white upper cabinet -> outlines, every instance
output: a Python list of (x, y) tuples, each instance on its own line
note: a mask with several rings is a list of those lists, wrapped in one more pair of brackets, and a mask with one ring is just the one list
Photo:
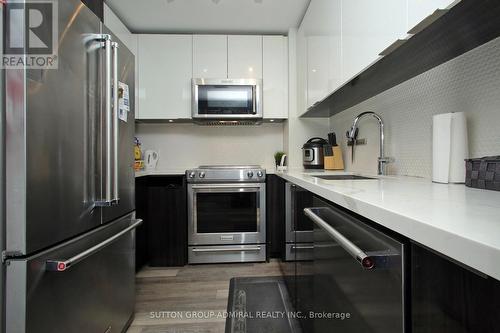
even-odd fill
[(192, 60), (192, 35), (145, 35), (139, 35), (138, 41), (139, 59), (139, 114), (138, 119), (184, 119), (191, 118), (191, 98)]
[(306, 108), (321, 100), (339, 87), (342, 82), (341, 36), (342, 20), (341, 0), (313, 0), (311, 3), (300, 28), (301, 33), (299, 34), (304, 40), (307, 63), (304, 72), (306, 83)]
[(263, 112), (264, 118), (288, 118), (288, 39), (283, 36), (263, 36)]
[(342, 0), (342, 43), (343, 65), (343, 77), (344, 81), (350, 79), (378, 59), (380, 53), (386, 48), (399, 38), (406, 36), (407, 20), (407, 2), (400, 0), (386, 0), (382, 1), (364, 0)]
[(228, 65), (227, 58), (227, 35), (193, 35), (193, 78), (227, 78), (227, 69)]
[(304, 28), (302, 24), (297, 31), (296, 40), (296, 52), (297, 80), (296, 84), (297, 104), (297, 115), (301, 115), (306, 111), (307, 107), (306, 105), (307, 101), (307, 47), (306, 38), (304, 32)]
[(237, 35), (230, 35), (228, 38), (228, 77), (233, 79), (250, 78), (262, 78), (262, 63), (263, 57), (262, 48), (263, 36)]
[(329, 62), (330, 58), (329, 49), (329, 43), (328, 36), (309, 36), (306, 38), (307, 48), (307, 107), (311, 106), (316, 102), (321, 100), (330, 93), (328, 81), (329, 81)]
[(408, 21), (407, 30), (411, 29), (428, 16), (432, 14), (435, 10), (440, 9), (445, 9), (455, 1), (453, 0), (408, 0)]

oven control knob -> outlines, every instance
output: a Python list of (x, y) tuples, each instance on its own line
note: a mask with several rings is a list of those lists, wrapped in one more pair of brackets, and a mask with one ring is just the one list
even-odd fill
[(253, 171), (248, 171), (247, 174), (248, 177), (251, 178), (255, 175), (254, 174)]
[(263, 177), (263, 172), (262, 171), (258, 171), (257, 174), (257, 176), (260, 177), (258, 178)]
[(195, 178), (196, 174), (195, 172), (191, 171), (189, 174), (189, 178)]
[(199, 175), (200, 178), (205, 178), (205, 172), (200, 172)]

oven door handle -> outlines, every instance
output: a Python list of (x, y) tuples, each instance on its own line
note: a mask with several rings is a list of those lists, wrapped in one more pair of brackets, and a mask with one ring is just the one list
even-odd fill
[(192, 252), (245, 252), (243, 251), (252, 252), (257, 252), (261, 250), (261, 246), (257, 246), (255, 247), (235, 248), (208, 248), (204, 249), (198, 248), (194, 248), (193, 247)]
[(233, 193), (248, 192), (257, 193), (261, 191), (262, 187), (257, 186), (249, 184), (233, 185), (214, 184), (212, 185), (192, 185), (192, 191), (199, 193), (209, 193), (213, 192), (220, 193)]
[(260, 189), (259, 185), (254, 185), (257, 184), (261, 184), (259, 183), (253, 183), (247, 184), (243, 183), (239, 184), (235, 184), (231, 183), (233, 184), (201, 184), (191, 185), (193, 189), (211, 189), (215, 188), (220, 189), (232, 189), (247, 188), (251, 188)]

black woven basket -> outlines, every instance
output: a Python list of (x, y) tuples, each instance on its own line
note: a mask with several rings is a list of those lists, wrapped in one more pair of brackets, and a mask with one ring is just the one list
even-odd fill
[(466, 186), (474, 188), (485, 189), (491, 190), (500, 191), (500, 156), (489, 156), (491, 157), (486, 157), (474, 159), (470, 159), (466, 160)]

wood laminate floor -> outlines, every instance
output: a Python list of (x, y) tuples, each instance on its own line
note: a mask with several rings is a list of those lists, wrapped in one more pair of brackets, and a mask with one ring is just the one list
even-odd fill
[(268, 263), (217, 264), (205, 265), (190, 265), (178, 268), (145, 268), (137, 274), (137, 286), (136, 311), (134, 320), (127, 333), (224, 333), (225, 320), (222, 316), (227, 309), (229, 282), (232, 277), (271, 276), (280, 276), (279, 262), (274, 260)]

